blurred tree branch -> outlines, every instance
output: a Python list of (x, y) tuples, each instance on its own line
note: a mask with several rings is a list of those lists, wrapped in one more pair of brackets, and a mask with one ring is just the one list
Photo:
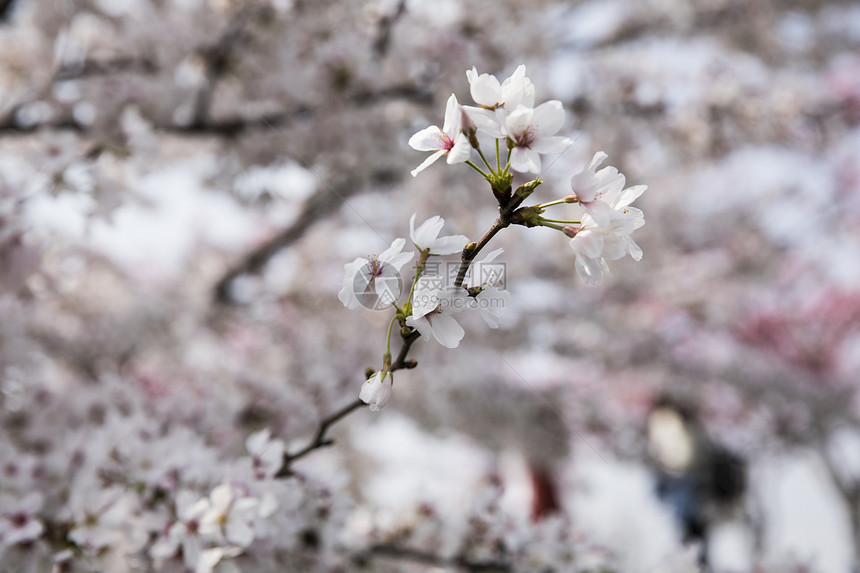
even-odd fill
[(388, 544), (378, 544), (353, 557), (353, 561), (358, 564), (363, 564), (370, 560), (377, 558), (384, 558), (408, 561), (430, 566), (450, 568), (457, 570), (472, 572), (506, 572), (513, 571), (513, 566), (509, 563), (502, 561), (473, 561), (464, 556), (444, 557), (431, 553), (409, 548), (399, 547)]
[(0, 0), (0, 22), (4, 22), (9, 20), (10, 15), (15, 3), (15, 0)]
[[(295, 461), (318, 449), (332, 445), (335, 440), (325, 437), (330, 427), (354, 411), (368, 405), (360, 399), (356, 400), (320, 421), (315, 435), (307, 445), (294, 453), (285, 453), (281, 467), (274, 477), (287, 477), (291, 475), (290, 465)], [(397, 357), (391, 365), (390, 369), (391, 373), (400, 369), (411, 369), (417, 366), (417, 362), (413, 360), (405, 360), (412, 346), (421, 335), (415, 330), (401, 331), (401, 336), (403, 343)]]
[(232, 281), (244, 274), (251, 274), (259, 272), (273, 256), (296, 241), (320, 219), (341, 207), (345, 198), (361, 191), (370, 183), (390, 184), (399, 180), (402, 174), (393, 170), (378, 170), (362, 180), (353, 178), (330, 184), (313, 195), (306, 203), (294, 223), (246, 255), (225, 273), (215, 286), (215, 300), (220, 303), (234, 303), (230, 291)]

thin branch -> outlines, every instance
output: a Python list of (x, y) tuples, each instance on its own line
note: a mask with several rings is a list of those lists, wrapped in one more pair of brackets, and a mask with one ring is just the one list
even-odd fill
[(393, 27), (400, 18), (405, 12), (406, 4), (406, 0), (399, 0), (398, 4), (392, 13), (382, 17), (377, 24), (376, 36), (373, 43), (373, 50), (376, 57), (381, 58), (386, 55), (389, 49)]
[(400, 178), (400, 174), (388, 171), (376, 171), (364, 181), (355, 178), (331, 185), (313, 195), (305, 204), (300, 214), (291, 225), (246, 255), (232, 267), (225, 272), (215, 285), (214, 290), (216, 303), (228, 304), (234, 302), (230, 290), (233, 281), (241, 275), (259, 273), (273, 256), (302, 237), (308, 229), (328, 214), (341, 207), (347, 197), (361, 191), (368, 182), (379, 182), (390, 183)]
[(331, 426), (354, 411), (367, 405), (362, 401), (356, 398), (356, 400), (322, 420), (321, 420), (314, 438), (303, 448), (296, 452), (291, 454), (284, 454), (282, 466), (274, 477), (287, 477), (291, 475), (290, 466), (293, 462), (303, 457), (313, 451), (320, 448), (332, 445), (334, 441), (326, 437), (326, 433)]
[[(512, 217), (514, 213), (526, 199), (527, 195), (518, 193), (514, 193), (500, 204), (498, 217), (479, 242), (467, 245), (462, 252), (461, 257), (461, 263), (454, 286), (462, 286), (465, 276), (472, 261), (497, 233), (503, 229), (509, 226), (514, 222)], [(496, 193), (497, 197), (504, 196), (500, 193)], [(510, 195), (509, 189), (506, 194)]]
[(513, 567), (510, 563), (503, 561), (473, 561), (463, 556), (445, 557), (415, 549), (399, 547), (385, 544), (378, 544), (353, 557), (353, 561), (359, 564), (375, 558), (383, 558), (403, 560), (430, 566), (452, 568), (463, 571), (476, 572), (494, 572), (503, 573), (512, 571)]
[(73, 79), (81, 79), (127, 72), (139, 73), (149, 75), (157, 73), (159, 69), (155, 61), (150, 56), (129, 56), (114, 59), (104, 60), (87, 59), (78, 65), (59, 68), (55, 74), (54, 82)]
[(414, 360), (406, 360), (406, 357), (411, 348), (412, 344), (420, 337), (420, 332), (413, 330), (405, 334), (401, 333), (403, 344), (398, 355), (391, 365), (390, 370), (392, 372), (402, 369), (411, 369), (417, 367), (417, 362)]
[[(291, 475), (290, 465), (295, 461), (318, 449), (332, 445), (335, 440), (325, 437), (330, 427), (353, 412), (367, 405), (360, 398), (356, 400), (320, 421), (318, 428), (314, 436), (308, 444), (295, 453), (284, 453), (282, 465), (274, 477), (287, 477)], [(410, 369), (418, 365), (414, 360), (405, 360), (413, 344), (421, 336), (417, 331), (411, 330), (407, 332), (400, 332), (403, 343), (397, 357), (392, 363), (390, 368), (391, 372), (401, 369)]]

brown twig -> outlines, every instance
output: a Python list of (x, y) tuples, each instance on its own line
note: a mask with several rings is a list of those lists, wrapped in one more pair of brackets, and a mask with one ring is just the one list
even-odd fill
[[(314, 436), (308, 444), (294, 453), (285, 453), (281, 467), (274, 477), (287, 477), (291, 475), (290, 465), (295, 461), (318, 449), (332, 445), (335, 440), (325, 437), (330, 427), (351, 413), (367, 405), (359, 398), (320, 421), (318, 428)], [(407, 333), (401, 333), (403, 344), (396, 359), (392, 363), (390, 368), (391, 372), (401, 369), (410, 369), (418, 365), (414, 360), (407, 360), (406, 358), (413, 344), (421, 336), (418, 332), (410, 329)]]
[(399, 179), (400, 174), (390, 171), (380, 170), (363, 179), (351, 178), (338, 183), (333, 183), (320, 190), (307, 201), (294, 223), (246, 255), (232, 267), (225, 272), (215, 285), (214, 292), (216, 302), (227, 304), (234, 302), (231, 295), (230, 290), (233, 281), (241, 275), (259, 273), (273, 256), (302, 237), (309, 228), (333, 211), (341, 207), (346, 198), (363, 190), (368, 183), (390, 183)]
[(511, 194), (510, 187), (500, 191), (494, 189), (494, 193), (500, 202), (498, 218), (477, 243), (470, 243), (463, 250), (461, 256), (461, 263), (454, 286), (462, 286), (466, 274), (471, 263), (477, 255), (499, 231), (515, 223), (513, 215), (529, 195), (531, 191), (527, 193), (519, 192), (526, 187), (522, 185), (515, 194)]
[(353, 557), (353, 561), (359, 564), (374, 558), (384, 558), (404, 560), (425, 565), (449, 568), (472, 572), (497, 572), (502, 573), (514, 570), (510, 563), (502, 561), (472, 561), (464, 556), (445, 557), (415, 549), (399, 547), (385, 544), (378, 544)]
[(331, 439), (326, 437), (326, 433), (331, 426), (354, 411), (367, 405), (358, 398), (346, 406), (320, 421), (317, 431), (314, 437), (305, 447), (294, 453), (284, 453), (282, 466), (274, 477), (287, 477), (291, 475), (290, 466), (293, 462), (305, 456), (314, 450), (331, 445), (335, 442)]

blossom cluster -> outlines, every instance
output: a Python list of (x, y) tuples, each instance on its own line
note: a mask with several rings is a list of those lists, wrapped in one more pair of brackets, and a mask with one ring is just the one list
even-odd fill
[[(415, 133), (408, 141), (411, 148), (432, 154), (410, 173), (416, 176), (444, 156), (450, 165), (465, 164), (483, 176), (499, 206), (499, 218), (479, 242), (470, 242), (466, 235), (439, 236), (445, 220), (435, 215), (416, 228), (416, 213), (409, 222), (411, 241), (419, 256), (405, 303), (399, 303), (405, 283), (401, 274), (406, 264), (413, 260), (415, 252), (402, 252), (407, 240), (398, 237), (381, 255), (358, 258), (346, 265), (339, 299), (349, 310), (361, 305), (393, 310), (381, 369), (373, 373), (361, 388), (360, 399), (378, 411), (391, 399), (394, 370), (390, 351), (392, 326), (399, 322), (404, 343), (411, 344), (410, 338), (416, 333), (428, 341), (431, 337), (447, 348), (457, 348), (465, 334), (455, 315), (469, 308), (479, 308), (486, 323), (493, 329), (501, 324), (501, 311), (510, 293), (496, 283), (500, 277), (475, 270), (482, 264), (492, 263), (503, 251), (498, 248), (479, 261), (473, 260), (495, 234), (511, 224), (555, 229), (567, 235), (576, 258), (575, 267), (586, 284), (599, 285), (604, 274), (611, 275), (607, 262), (628, 255), (638, 262), (643, 252), (629, 234), (644, 225), (643, 212), (630, 204), (647, 189), (643, 184), (625, 189), (626, 179), (615, 167), (598, 168), (608, 155), (598, 151), (588, 166), (569, 180), (572, 193), (556, 200), (528, 206), (521, 205), (542, 182), (538, 177), (513, 190), (514, 173), (541, 174), (544, 155), (563, 153), (573, 141), (558, 134), (566, 119), (562, 103), (555, 99), (535, 106), (535, 88), (522, 64), (504, 81), (473, 68), (466, 72), (474, 105), (461, 105), (454, 93), (448, 98), (442, 128), (434, 124)], [(453, 284), (426, 272), (428, 259), (460, 252), (462, 261)], [(549, 207), (577, 203), (583, 211), (578, 220), (543, 217)], [(490, 139), (495, 150), (495, 162), (488, 161), (480, 141)], [(501, 147), (507, 150), (503, 164)]]

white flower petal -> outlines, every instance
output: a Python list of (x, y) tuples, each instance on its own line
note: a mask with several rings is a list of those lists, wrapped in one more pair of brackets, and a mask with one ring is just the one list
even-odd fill
[(530, 145), (530, 148), (540, 154), (555, 154), (563, 152), (571, 145), (573, 141), (566, 137), (558, 136), (540, 137)]
[(452, 235), (438, 238), (434, 240), (430, 249), (431, 254), (436, 255), (446, 255), (456, 253), (462, 251), (465, 246), (469, 241), (468, 238), (462, 235)]
[(410, 137), (408, 144), (414, 149), (418, 151), (435, 151), (441, 149), (444, 136), (443, 130), (436, 126), (429, 126)]
[(419, 332), (424, 340), (428, 340), (432, 334), (432, 327), (430, 323), (423, 315), (419, 318), (412, 315), (406, 318), (406, 325), (414, 329)]
[(593, 218), (597, 226), (604, 227), (609, 227), (613, 214), (617, 212), (608, 204), (601, 200), (595, 200), (590, 202), (582, 203), (582, 205), (590, 216)]
[(479, 132), (485, 133), (491, 137), (498, 138), (504, 136), (502, 127), (506, 118), (504, 111), (500, 108), (494, 111), (476, 107), (468, 106), (462, 106), (471, 120), (475, 125)]
[(265, 429), (252, 434), (247, 438), (245, 443), (247, 451), (254, 455), (258, 455), (263, 452), (270, 439), (271, 434), (269, 428), (263, 428)]
[(390, 373), (377, 372), (366, 381), (362, 386), (359, 396), (360, 400), (368, 404), (371, 411), (378, 411), (385, 407), (390, 400), (393, 390), (393, 378)]
[(584, 257), (578, 255), (576, 258), (575, 266), (578, 273), (585, 283), (591, 286), (597, 286), (601, 284), (602, 280), (602, 270), (601, 266), (597, 260)]
[(417, 214), (416, 212), (410, 219), (410, 237), (413, 243), (418, 249), (423, 250), (429, 248), (436, 239), (444, 224), (444, 219), (439, 216), (434, 216), (426, 220), (416, 229), (414, 225)]
[(430, 156), (416, 168), (410, 172), (413, 177), (417, 176), (417, 174), (424, 170), (435, 162), (446, 153), (445, 150), (439, 150)]
[(647, 189), (647, 185), (636, 185), (624, 190), (615, 206), (620, 207), (627, 206), (643, 194)]
[(522, 173), (529, 172), (539, 174), (541, 169), (541, 164), (540, 155), (533, 150), (519, 147), (515, 147), (511, 150), (510, 163), (512, 169)]
[(443, 314), (437, 314), (432, 317), (432, 332), (433, 336), (439, 343), (448, 348), (456, 348), (466, 333), (456, 320), (452, 316)]
[(472, 148), (468, 138), (462, 133), (458, 133), (454, 141), (454, 145), (448, 153), (447, 156), (447, 164), (456, 164), (463, 163), (469, 160)]
[(417, 319), (422, 317), (436, 310), (440, 306), (443, 281), (443, 277), (434, 275), (426, 275), (419, 278), (416, 284), (412, 299), (413, 309), (412, 316)]
[(558, 100), (551, 100), (540, 105), (534, 109), (532, 121), (537, 126), (541, 136), (549, 136), (553, 135), (560, 130), (564, 122), (564, 109), (562, 103)]
[(461, 131), (461, 113), (459, 104), (455, 95), (453, 93), (447, 101), (444, 121), (442, 131), (450, 137), (455, 135)]
[(604, 239), (601, 234), (589, 229), (579, 231), (569, 242), (571, 247), (577, 254), (587, 258), (596, 258), (600, 256), (603, 250), (604, 244)]
[(527, 107), (533, 107), (535, 94), (535, 89), (533, 83), (525, 76), (526, 68), (524, 65), (520, 65), (509, 78), (502, 83), (501, 90), (501, 97), (507, 109), (514, 109), (519, 105), (523, 105)]
[(474, 101), (480, 105), (488, 107), (492, 107), (500, 103), (501, 95), (501, 86), (498, 80), (494, 75), (486, 74), (479, 74), (474, 66), (472, 69), (467, 71), (467, 78), (470, 84), (470, 92)]
[(357, 308), (360, 304), (355, 294), (355, 280), (357, 275), (367, 262), (366, 259), (357, 258), (352, 262), (344, 265), (344, 276), (342, 285), (342, 289), (338, 293), (338, 299), (343, 303), (346, 308), (351, 310)]

